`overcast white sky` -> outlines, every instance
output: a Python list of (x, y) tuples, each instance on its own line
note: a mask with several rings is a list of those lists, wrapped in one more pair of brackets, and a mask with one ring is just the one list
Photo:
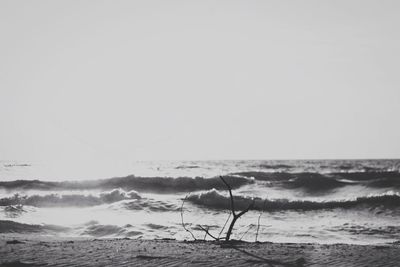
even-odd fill
[(0, 159), (87, 159), (99, 157), (128, 160), (157, 159), (265, 159), (308, 158), (400, 158), (400, 2), (375, 0), (255, 1), (163, 1), (32, 1), (0, 0)]

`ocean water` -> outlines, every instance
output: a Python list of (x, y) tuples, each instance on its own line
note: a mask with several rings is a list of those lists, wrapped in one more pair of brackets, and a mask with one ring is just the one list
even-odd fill
[(230, 215), (230, 201), (228, 191), (219, 176), (223, 176), (233, 189), (236, 210), (246, 209), (252, 201), (254, 206), (236, 222), (232, 238), (250, 241), (340, 243), (363, 244), (389, 243), (400, 240), (400, 160), (284, 160), (280, 161), (165, 161), (116, 163), (100, 162), (77, 164), (69, 162), (49, 162), (0, 161), (0, 234), (21, 234), (45, 236), (106, 238), (111, 237), (124, 237), (150, 239), (159, 238), (192, 239), (191, 235), (183, 229), (182, 222), (199, 239), (208, 238), (200, 228), (207, 228), (214, 236), (223, 236), (226, 231), (223, 226)]

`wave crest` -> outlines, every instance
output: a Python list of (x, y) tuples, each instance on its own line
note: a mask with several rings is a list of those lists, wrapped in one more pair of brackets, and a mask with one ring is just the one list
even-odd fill
[(252, 178), (259, 181), (264, 181), (289, 189), (302, 189), (310, 193), (315, 193), (332, 190), (341, 187), (349, 185), (360, 184), (369, 187), (385, 188), (396, 187), (400, 187), (400, 173), (393, 171), (382, 171), (360, 172), (347, 172), (325, 173), (302, 172), (298, 173), (278, 172), (256, 172), (250, 171), (248, 172), (240, 172), (235, 174), (243, 177)]
[(130, 210), (145, 210), (153, 212), (158, 212), (175, 211), (179, 211), (180, 208), (177, 205), (163, 201), (151, 199), (146, 198), (148, 199), (139, 199), (131, 201), (125, 202), (123, 204), (124, 208)]
[[(194, 178), (186, 177), (175, 178), (165, 177), (138, 177), (131, 175), (132, 176), (121, 177), (91, 181), (71, 182), (49, 182), (37, 180), (21, 180), (0, 182), (0, 188), (3, 188), (7, 190), (14, 190), (18, 189), (23, 190), (28, 190), (32, 189), (39, 190), (83, 190), (98, 189), (109, 190), (115, 188), (121, 188), (125, 190), (132, 190), (161, 193), (184, 192), (203, 190), (209, 190), (213, 188), (220, 189), (224, 189), (225, 185), (221, 181), (219, 177), (207, 178), (198, 177)], [(254, 182), (253, 180), (245, 177), (228, 176), (224, 176), (225, 180), (230, 184), (232, 188), (237, 188)]]
[(25, 205), (37, 207), (55, 207), (78, 206), (76, 207), (94, 206), (103, 204), (107, 204), (129, 199), (139, 199), (142, 197), (135, 191), (126, 192), (120, 189), (115, 189), (109, 192), (104, 192), (97, 196), (92, 195), (72, 194), (68, 194), (62, 195), (58, 194), (40, 195), (34, 195), (30, 196), (15, 194), (14, 196), (0, 199), (0, 206), (6, 206)]
[[(347, 200), (329, 201), (317, 202), (319, 201), (307, 201), (297, 200), (279, 199), (273, 200), (257, 198), (252, 198), (240, 196), (234, 196), (235, 209), (246, 209), (252, 201), (254, 201), (253, 210), (277, 211), (290, 210), (300, 210), (307, 211), (311, 210), (334, 209), (338, 208), (347, 209), (359, 207), (361, 206), (374, 207), (380, 206), (385, 208), (398, 207), (400, 204), (400, 194), (390, 192), (385, 194), (362, 197)], [(216, 209), (230, 209), (230, 200), (229, 196), (222, 194), (217, 190), (214, 189), (209, 191), (191, 195), (186, 199), (194, 204)]]

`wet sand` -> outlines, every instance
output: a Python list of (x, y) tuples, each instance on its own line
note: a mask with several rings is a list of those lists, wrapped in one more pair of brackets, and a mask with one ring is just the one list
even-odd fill
[(376, 245), (358, 245), (336, 244), (332, 245), (310, 244), (274, 243), (253, 243), (239, 242), (232, 245), (214, 242), (191, 242), (168, 240), (111, 239), (47, 239), (25, 238), (20, 236), (0, 235), (0, 266), (399, 266), (400, 258), (400, 244)]

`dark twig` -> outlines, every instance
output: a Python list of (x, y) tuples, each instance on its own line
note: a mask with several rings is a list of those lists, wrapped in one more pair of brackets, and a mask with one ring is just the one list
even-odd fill
[(209, 226), (207, 226), (203, 240), (205, 241), (206, 239), (209, 228)]
[(253, 208), (255, 203), (255, 200), (253, 200), (246, 209), (240, 212), (240, 213), (236, 215), (238, 218), (242, 216), (244, 214), (250, 210), (250, 208)]
[(199, 228), (205, 232), (205, 234), (209, 236), (215, 240), (218, 241), (221, 239), (219, 238), (218, 238), (211, 234), (208, 230), (208, 227), (207, 229), (205, 228), (200, 225), (199, 224)]
[(219, 239), (224, 230), (232, 214), (231, 212), (230, 212), (228, 217), (223, 226), (218, 236)]
[(186, 195), (182, 202), (181, 209), (181, 223), (183, 227), (186, 232), (190, 233), (190, 234), (195, 241), (197, 240), (193, 233), (188, 229), (186, 228), (183, 217), (183, 210), (184, 204), (188, 196)]
[(228, 189), (230, 195), (231, 211), (234, 217), (235, 217), (236, 214), (235, 213), (234, 201), (231, 187), (230, 186), (221, 175), (220, 178), (221, 179)]
[(222, 181), (226, 186), (229, 192), (230, 198), (231, 208), (231, 212), (233, 216), (232, 220), (228, 229), (225, 239), (227, 241), (229, 241), (233, 230), (234, 225), (239, 218), (244, 214), (250, 210), (254, 205), (255, 204), (255, 200), (252, 201), (247, 208), (237, 214), (236, 214), (234, 206), (234, 200), (231, 187), (230, 186), (221, 175), (220, 178)]
[(266, 201), (268, 200), (264, 200), (263, 206), (261, 211), (260, 212), (259, 217), (258, 215), (257, 227), (255, 239), (255, 241), (256, 243), (258, 239), (258, 235), (260, 227), (260, 220), (265, 208), (266, 204)]
[(243, 234), (239, 240), (241, 241), (246, 234), (251, 230), (249, 229), (252, 229), (254, 225), (250, 225), (248, 228)]
[[(246, 208), (237, 214), (234, 207), (234, 200), (232, 192), (232, 189), (221, 175), (221, 180), (226, 186), (229, 192), (230, 198), (230, 203), (231, 211), (217, 238), (209, 232), (209, 227), (205, 228), (199, 224), (200, 229), (205, 232), (204, 241), (207, 235), (216, 241), (225, 240), (229, 247), (238, 251), (257, 260), (257, 262), (269, 264), (267, 265), (271, 266), (275, 265), (288, 266), (303, 266), (303, 265), (287, 263), (278, 261), (277, 260), (267, 259), (249, 252), (242, 249), (237, 248), (234, 243), (230, 242), (230, 238), (234, 225), (239, 218), (244, 214), (254, 207), (255, 203), (254, 199)], [(183, 217), (183, 210), (184, 204), (188, 196), (186, 196), (182, 202), (181, 211), (181, 215), (182, 225), (185, 230), (191, 234), (192, 238), (196, 241), (198, 240), (194, 235), (185, 225)], [(256, 237), (256, 241), (257, 241), (260, 224), (261, 215), (263, 210), (265, 209), (266, 201), (264, 201), (264, 206), (258, 218), (257, 230)], [(224, 230), (231, 216), (233, 216), (227, 232), (225, 237), (221, 238), (220, 236)], [(252, 226), (242, 235), (241, 239), (243, 238), (252, 227)]]

